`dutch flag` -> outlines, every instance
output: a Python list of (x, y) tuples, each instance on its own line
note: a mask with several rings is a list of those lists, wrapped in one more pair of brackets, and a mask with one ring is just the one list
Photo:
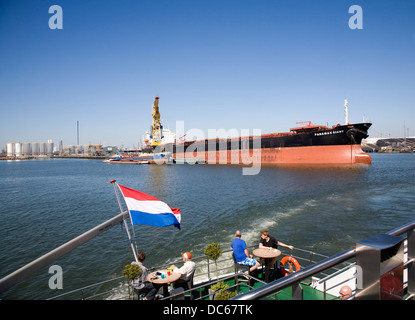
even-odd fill
[(131, 220), (133, 225), (142, 225), (140, 224), (162, 227), (173, 225), (180, 229), (181, 213), (179, 208), (170, 208), (167, 204), (152, 196), (137, 190), (122, 186), (118, 184), (125, 201), (130, 214)]

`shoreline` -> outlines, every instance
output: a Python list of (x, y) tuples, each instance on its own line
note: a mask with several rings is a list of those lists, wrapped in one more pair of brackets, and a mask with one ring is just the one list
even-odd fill
[(101, 159), (103, 160), (109, 158), (108, 156), (34, 156), (18, 157), (14, 157), (0, 156), (0, 160), (12, 161), (29, 160), (33, 160), (54, 159), (88, 159), (86, 160), (95, 159)]

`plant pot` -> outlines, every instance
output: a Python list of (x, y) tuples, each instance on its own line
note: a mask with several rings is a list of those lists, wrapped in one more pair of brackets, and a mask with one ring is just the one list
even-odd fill
[(208, 289), (209, 295), (210, 300), (215, 300), (215, 298), (218, 293), (217, 291), (210, 289)]

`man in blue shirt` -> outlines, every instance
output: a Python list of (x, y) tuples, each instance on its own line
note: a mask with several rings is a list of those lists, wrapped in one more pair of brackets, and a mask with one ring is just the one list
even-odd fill
[(235, 258), (236, 262), (242, 265), (246, 265), (251, 267), (250, 272), (258, 268), (260, 264), (254, 259), (252, 255), (249, 255), (245, 241), (241, 239), (241, 232), (238, 230), (235, 235), (235, 239), (233, 241), (231, 245), (231, 250), (232, 248)]

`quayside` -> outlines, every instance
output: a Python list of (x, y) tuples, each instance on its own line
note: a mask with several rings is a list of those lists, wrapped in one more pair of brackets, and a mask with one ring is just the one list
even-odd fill
[[(415, 257), (415, 221), (383, 234), (378, 234), (358, 242), (356, 246), (329, 257), (310, 251), (297, 248), (293, 250), (283, 249), (280, 258), (292, 255), (298, 262), (302, 269), (292, 272), (285, 267), (286, 276), (282, 276), (280, 265), (274, 265), (266, 282), (264, 275), (265, 268), (261, 267), (251, 275), (247, 276), (237, 269), (230, 250), (226, 250), (217, 261), (218, 271), (214, 262), (204, 255), (192, 258), (197, 266), (193, 279), (186, 288), (173, 289), (170, 285), (168, 293), (164, 296), (160, 296), (160, 300), (212, 300), (215, 293), (209, 292), (209, 288), (220, 281), (228, 285), (227, 291), (233, 292), (232, 300), (340, 300), (340, 288), (346, 285), (352, 290), (352, 295), (347, 299), (366, 300), (413, 300), (415, 292), (415, 269), (413, 264)], [(57, 259), (128, 218), (128, 211), (125, 211), (17, 270), (0, 280), (0, 294), (7, 290)], [(78, 300), (132, 299), (140, 299), (140, 296), (132, 295), (133, 290), (124, 277), (120, 277), (91, 284), (86, 284), (81, 288), (50, 297), (52, 299)], [(149, 272), (166, 268), (168, 265), (153, 267)], [(257, 246), (251, 246), (248, 250), (252, 250)], [(182, 261), (172, 262), (179, 265)]]

